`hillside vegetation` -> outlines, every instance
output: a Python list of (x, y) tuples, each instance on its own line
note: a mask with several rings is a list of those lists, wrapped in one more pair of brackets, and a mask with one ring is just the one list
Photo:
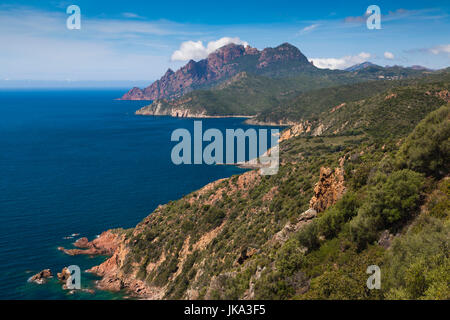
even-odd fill
[(148, 106), (141, 109), (138, 113), (142, 114), (155, 109), (155, 105), (159, 105), (160, 110), (154, 115), (162, 115), (178, 113), (181, 109), (183, 114), (214, 116), (242, 115), (255, 117), (249, 123), (268, 124), (291, 124), (306, 119), (317, 119), (321, 112), (346, 102), (358, 101), (395, 87), (435, 81), (436, 77), (441, 79), (443, 75), (429, 74), (424, 75), (420, 72), (407, 72), (399, 78), (405, 80), (383, 80), (369, 76), (365, 73), (350, 73), (350, 72), (314, 69), (310, 72), (305, 71), (296, 74), (291, 77), (284, 76), (279, 78), (269, 77), (248, 72), (242, 72), (227, 80), (209, 89), (198, 90), (185, 94), (182, 98), (171, 100), (159, 100)]
[[(447, 74), (443, 73), (436, 79), (397, 84), (378, 82), (372, 88), (358, 84), (333, 89), (331, 94), (317, 101), (317, 111), (309, 105), (303, 109), (289, 109), (311, 129), (293, 131), (280, 145), (281, 168), (276, 176), (262, 176), (255, 170), (216, 182), (179, 200), (161, 206), (133, 229), (122, 231), (123, 241), (113, 256), (102, 265), (103, 287), (120, 282), (121, 287), (147, 298), (194, 299), (450, 299), (449, 218), (450, 109)], [(382, 290), (369, 290), (366, 285), (367, 277), (366, 270), (369, 265), (379, 265), (382, 272)], [(324, 91), (319, 90), (311, 95), (301, 96), (294, 101), (314, 102)], [(223, 85), (219, 91), (233, 87), (234, 93), (241, 84), (240, 80)], [(258, 82), (258, 78), (248, 76), (245, 81)], [(343, 106), (334, 110), (335, 100)], [(262, 99), (255, 106), (269, 102)]]

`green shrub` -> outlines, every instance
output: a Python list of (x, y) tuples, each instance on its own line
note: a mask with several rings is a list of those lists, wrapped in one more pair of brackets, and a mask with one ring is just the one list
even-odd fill
[(376, 217), (363, 214), (358, 214), (350, 223), (348, 230), (350, 234), (352, 239), (357, 245), (358, 250), (362, 250), (366, 248), (367, 244), (373, 243), (378, 237), (378, 231), (381, 225), (379, 217)]
[(319, 233), (319, 227), (317, 222), (315, 220), (300, 231), (297, 235), (297, 239), (300, 245), (307, 248), (309, 252), (317, 249), (320, 247), (320, 243), (318, 235)]
[(381, 214), (384, 222), (386, 226), (391, 226), (395, 223), (411, 216), (415, 212), (418, 207), (422, 189), (425, 181), (422, 175), (409, 170), (400, 170), (390, 175), (385, 183), (376, 187), (381, 189), (376, 189), (371, 200), (376, 204), (373, 208), (377, 209), (380, 204)]
[(337, 202), (335, 206), (331, 207), (320, 216), (317, 221), (319, 230), (321, 235), (325, 236), (325, 238), (330, 239), (337, 236), (342, 229), (344, 224), (346, 223), (356, 215), (358, 211), (359, 206), (359, 202), (355, 193), (351, 192), (347, 192), (342, 199)]
[(428, 210), (431, 216), (438, 218), (448, 218), (450, 211), (450, 179), (445, 179), (444, 181), (440, 182), (437, 189), (430, 196), (427, 204)]
[(449, 245), (450, 226), (448, 222), (443, 224), (440, 220), (430, 217), (423, 216), (415, 224), (420, 224), (420, 228), (416, 225), (408, 231), (406, 235), (395, 240), (391, 249), (386, 259), (386, 263), (383, 268), (384, 272), (384, 290), (388, 299), (450, 299), (450, 268)]
[(377, 218), (381, 217), (383, 223), (383, 227), (392, 227), (396, 222), (403, 221), (411, 216), (417, 210), (421, 196), (421, 192), (424, 186), (425, 180), (422, 175), (411, 170), (405, 169), (406, 170), (397, 171), (388, 176), (382, 175), (379, 178), (377, 183), (369, 189), (369, 194), (364, 204), (359, 211), (360, 215), (371, 216)]
[(301, 247), (299, 242), (295, 239), (291, 239), (284, 244), (282, 248), (278, 251), (276, 261), (276, 266), (279, 271), (285, 276), (289, 276), (295, 273), (295, 271), (299, 270), (302, 265), (304, 261), (304, 253)]
[(364, 249), (367, 244), (377, 240), (378, 231), (387, 228), (395, 229), (399, 227), (399, 223), (404, 222), (411, 218), (417, 210), (419, 206), (421, 198), (421, 192), (424, 186), (425, 180), (422, 175), (411, 170), (405, 169), (406, 170), (396, 171), (388, 176), (380, 174), (375, 178), (376, 184), (369, 189), (368, 194), (363, 204), (358, 211), (358, 216), (353, 219), (349, 226), (349, 231), (353, 240), (357, 243), (359, 250)]

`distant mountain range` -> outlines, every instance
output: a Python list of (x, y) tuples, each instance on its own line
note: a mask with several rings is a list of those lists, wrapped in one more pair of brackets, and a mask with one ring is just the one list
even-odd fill
[[(254, 124), (286, 125), (317, 113), (332, 104), (336, 106), (346, 101), (358, 100), (396, 86), (405, 85), (404, 81), (437, 73), (420, 66), (409, 67), (395, 66), (383, 67), (370, 62), (365, 62), (343, 70), (318, 69), (298, 49), (287, 42), (275, 48), (267, 48), (261, 51), (252, 47), (232, 44), (225, 46), (210, 54), (206, 59), (196, 62), (192, 60), (176, 72), (169, 69), (163, 77), (144, 89), (134, 87), (120, 99), (127, 100), (152, 100), (151, 104), (135, 112), (139, 115), (198, 118), (238, 116), (252, 117), (246, 122)], [(328, 98), (323, 100), (325, 94)], [(342, 86), (337, 90), (333, 89)]]
[(370, 62), (362, 62), (364, 63), (357, 64), (345, 69), (345, 71), (353, 72), (358, 71), (371, 67), (377, 67), (381, 68), (381, 67), (377, 65)]
[[(261, 50), (247, 46), (232, 44), (227, 45), (210, 54), (207, 58), (197, 62), (192, 60), (175, 72), (170, 69), (158, 80), (144, 88), (134, 87), (122, 96), (121, 100), (172, 100), (177, 99), (193, 91), (211, 89), (243, 72), (252, 76), (261, 76), (267, 79), (292, 79), (301, 77), (305, 80), (312, 78), (321, 78), (329, 85), (329, 77), (336, 78), (337, 75), (343, 79), (333, 79), (334, 84), (339, 84), (380, 79), (397, 80), (419, 75), (430, 70), (421, 66), (415, 66), (407, 68), (399, 66), (384, 67), (368, 62), (355, 65), (344, 70), (333, 70), (316, 68), (299, 49), (287, 42), (275, 48), (268, 48)], [(327, 86), (316, 82), (315, 88)], [(289, 90), (293, 87), (289, 85)]]
[(313, 72), (319, 70), (310, 63), (306, 57), (295, 47), (287, 43), (274, 48), (267, 48), (261, 51), (255, 48), (247, 46), (232, 44), (227, 45), (210, 54), (207, 58), (196, 62), (191, 59), (186, 65), (175, 72), (169, 69), (163, 77), (144, 89), (136, 87), (132, 89), (121, 98), (124, 100), (152, 100), (172, 98), (176, 98), (196, 89), (207, 88), (224, 81), (242, 72), (246, 72), (257, 75), (261, 75), (272, 78), (276, 78), (292, 76), (304, 72)]

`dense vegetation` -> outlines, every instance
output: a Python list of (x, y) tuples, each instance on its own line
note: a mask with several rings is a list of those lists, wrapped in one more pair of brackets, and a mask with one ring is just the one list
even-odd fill
[[(323, 127), (321, 136), (312, 136), (309, 131), (283, 142), (280, 147), (281, 167), (276, 176), (260, 176), (256, 170), (218, 182), (159, 208), (127, 234), (128, 253), (121, 268), (128, 275), (134, 274), (150, 286), (164, 288), (165, 298), (236, 299), (450, 299), (449, 219), (450, 203), (449, 161), (450, 157), (450, 114), (448, 73), (443, 73), (433, 78), (396, 83), (378, 82), (369, 88), (364, 84), (349, 85), (328, 90), (319, 90), (309, 95), (302, 95), (294, 101), (303, 101), (309, 106), (302, 109), (302, 102), (291, 110), (314, 125)], [(346, 192), (337, 202), (297, 229), (286, 228), (297, 224), (306, 212), (322, 167), (333, 168), (341, 167), (344, 172)], [(366, 285), (368, 265), (379, 265), (382, 271), (382, 290), (369, 290)], [(336, 102), (346, 104), (338, 110), (332, 110)], [(224, 84), (224, 90), (241, 82)], [(315, 102), (320, 106), (316, 111), (309, 105)], [(259, 81), (251, 76), (244, 81)]]
[[(366, 155), (346, 164), (348, 192), (335, 206), (331, 207), (305, 228), (292, 237), (278, 252), (274, 263), (280, 267), (269, 271), (261, 277), (259, 287), (260, 293), (259, 298), (342, 299), (450, 299), (449, 283), (450, 279), (449, 238), (450, 180), (441, 176), (448, 176), (448, 166), (439, 166), (441, 171), (429, 170), (436, 163), (448, 162), (450, 155), (449, 149), (442, 150), (442, 146), (449, 144), (450, 116), (450, 105), (446, 105), (430, 115), (421, 122), (403, 145), (400, 152), (384, 152), (374, 149), (371, 155)], [(373, 263), (381, 266), (385, 280), (381, 291), (370, 291), (362, 285), (367, 278), (365, 267)], [(389, 251), (376, 243), (383, 229), (396, 236)], [(306, 280), (290, 287), (292, 277)], [(417, 149), (423, 144), (430, 144), (428, 149)], [(309, 289), (306, 293), (299, 294), (305, 287)], [(298, 248), (307, 248), (306, 253)], [(426, 160), (416, 162), (412, 159)], [(425, 134), (423, 128), (429, 128)]]

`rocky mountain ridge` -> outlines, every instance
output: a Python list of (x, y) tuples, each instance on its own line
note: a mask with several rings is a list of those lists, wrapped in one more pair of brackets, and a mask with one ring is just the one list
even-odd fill
[(121, 100), (152, 100), (176, 98), (197, 89), (210, 87), (223, 81), (243, 71), (249, 71), (256, 74), (263, 74), (271, 76), (279, 76), (284, 72), (291, 72), (294, 70), (314, 70), (316, 69), (300, 51), (299, 49), (287, 43), (274, 48), (267, 48), (261, 51), (255, 48), (249, 46), (245, 47), (242, 45), (230, 44), (223, 47), (210, 54), (207, 58), (197, 62), (192, 60), (175, 72), (169, 68), (163, 77), (144, 89), (137, 88), (133, 88), (122, 97)]

